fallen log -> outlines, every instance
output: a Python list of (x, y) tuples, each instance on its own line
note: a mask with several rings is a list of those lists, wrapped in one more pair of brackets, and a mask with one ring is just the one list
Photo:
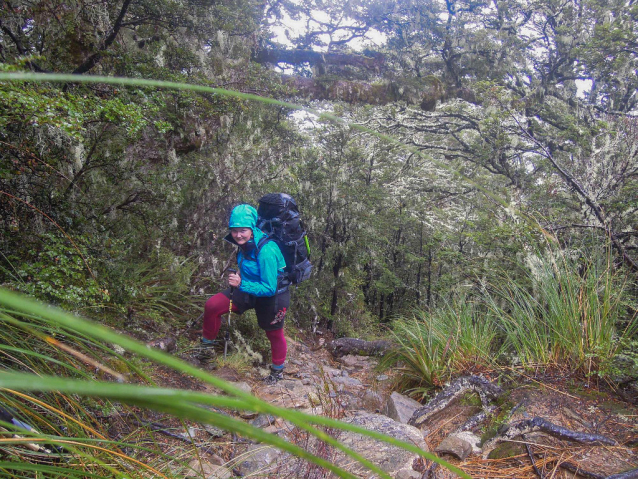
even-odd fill
[(425, 406), (416, 410), (407, 424), (419, 427), (432, 416), (446, 407), (455, 399), (469, 391), (478, 392), (483, 406), (486, 409), (490, 401), (494, 400), (503, 394), (503, 390), (498, 386), (479, 376), (464, 376), (453, 381), (442, 391), (438, 394)]
[(326, 347), (333, 357), (338, 358), (349, 354), (365, 356), (381, 356), (387, 352), (392, 346), (392, 342), (384, 340), (368, 341), (355, 338), (340, 338), (329, 343)]

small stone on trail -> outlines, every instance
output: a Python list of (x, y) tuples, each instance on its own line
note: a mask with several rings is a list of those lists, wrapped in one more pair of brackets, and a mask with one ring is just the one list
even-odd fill
[(272, 425), (276, 422), (276, 420), (275, 416), (264, 414), (259, 414), (258, 416), (251, 421), (251, 424), (256, 427), (261, 428), (266, 427)]
[(358, 379), (354, 378), (339, 376), (341, 377), (334, 377), (332, 378), (332, 382), (336, 384), (342, 385), (345, 387), (352, 387), (356, 388), (361, 387), (364, 385)]
[(257, 412), (245, 411), (240, 414), (240, 417), (244, 419), (253, 419), (257, 417), (258, 415), (258, 413)]
[(223, 437), (226, 433), (224, 430), (209, 424), (205, 424), (201, 426), (203, 427), (203, 429), (211, 436), (215, 438)]
[(383, 399), (381, 395), (377, 392), (370, 389), (366, 389), (363, 395), (362, 400), (362, 408), (366, 410), (376, 412), (380, 412), (382, 408), (383, 404)]
[(126, 353), (126, 350), (122, 347), (116, 344), (111, 344), (111, 348), (116, 354), (123, 355)]
[(159, 349), (163, 351), (170, 352), (174, 351), (176, 349), (177, 341), (175, 337), (165, 337), (167, 338), (162, 338), (150, 341), (146, 343), (147, 347)]
[(443, 440), (437, 447), (435, 450), (438, 454), (449, 454), (458, 459), (463, 460), (471, 454), (473, 449), (471, 444), (465, 440), (454, 435), (450, 435)]
[(252, 388), (248, 383), (241, 381), (243, 382), (233, 382), (229, 383), (241, 390), (250, 394), (252, 394)]
[(384, 374), (380, 374), (382, 375), (378, 375), (376, 378), (377, 381), (385, 381), (389, 379), (389, 376)]
[(204, 459), (194, 459), (188, 464), (189, 470), (186, 476), (187, 478), (194, 477), (201, 478), (202, 476), (208, 479), (228, 479), (232, 477), (232, 472), (226, 468), (221, 466), (212, 464)]
[(276, 466), (277, 458), (282, 455), (282, 452), (274, 447), (259, 444), (257, 445), (250, 445), (242, 455), (242, 457), (246, 459), (238, 465), (238, 469), (241, 476), (247, 476), (257, 472), (259, 472), (259, 476), (268, 474), (274, 472), (273, 470)]

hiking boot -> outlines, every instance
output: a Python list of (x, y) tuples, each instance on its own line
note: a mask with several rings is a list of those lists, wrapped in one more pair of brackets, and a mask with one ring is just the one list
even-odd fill
[(200, 340), (200, 347), (199, 347), (196, 355), (197, 359), (203, 362), (211, 361), (217, 355), (215, 350), (221, 343), (217, 340), (210, 340), (202, 337)]
[(202, 337), (200, 339), (200, 346), (205, 349), (214, 349), (220, 345), (221, 343), (220, 341), (216, 339), (214, 340), (210, 340), (206, 338)]
[(268, 385), (274, 385), (280, 380), (284, 379), (284, 375), (283, 374), (284, 368), (273, 368), (271, 365), (270, 370), (270, 374), (264, 378), (263, 379), (264, 383)]

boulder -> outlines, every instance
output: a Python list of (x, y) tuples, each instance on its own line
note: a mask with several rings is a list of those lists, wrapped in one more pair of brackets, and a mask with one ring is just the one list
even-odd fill
[(417, 401), (401, 394), (397, 392), (393, 392), (388, 399), (382, 413), (395, 420), (406, 425), (415, 411), (423, 406)]
[(448, 454), (458, 459), (463, 460), (467, 458), (472, 452), (472, 445), (465, 440), (455, 435), (450, 435), (445, 438), (437, 447), (435, 450), (438, 454)]
[[(415, 461), (419, 456), (402, 448), (352, 432), (344, 431), (338, 437), (339, 442), (345, 446), (357, 452), (378, 466), (383, 470), (394, 477), (401, 472), (404, 477), (409, 477), (409, 473)], [(384, 415), (360, 411), (352, 417), (345, 420), (347, 422), (365, 429), (382, 433), (411, 444), (415, 445), (424, 451), (428, 450), (420, 430), (412, 426), (397, 422)], [(362, 465), (354, 461), (339, 450), (333, 462), (353, 473), (369, 477), (369, 471)]]

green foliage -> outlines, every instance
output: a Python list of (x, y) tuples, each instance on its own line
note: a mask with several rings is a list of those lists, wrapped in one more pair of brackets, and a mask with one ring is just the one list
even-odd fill
[[(230, 327), (231, 337), (235, 344), (235, 349), (238, 353), (252, 363), (264, 364), (268, 364), (271, 356), (270, 344), (264, 331), (259, 328), (256, 316), (254, 311), (251, 310), (241, 315), (233, 314)], [(218, 337), (223, 338), (224, 330), (228, 327), (227, 315), (222, 318), (222, 330)]]
[(396, 347), (382, 362), (383, 367), (397, 366), (401, 372), (399, 387), (421, 394), (431, 388), (441, 385), (451, 377), (467, 371), (496, 366), (493, 357), (506, 358), (526, 368), (557, 368), (589, 376), (610, 377), (618, 374), (613, 361), (614, 357), (638, 331), (638, 321), (635, 315), (626, 318), (626, 278), (609, 267), (609, 256), (568, 255), (558, 250), (528, 257), (527, 282), (505, 275), (488, 289), (482, 289), (473, 299), (463, 296), (430, 312), (417, 311), (411, 319), (403, 318), (394, 321), (392, 334)]
[(126, 310), (135, 312), (135, 314), (150, 315), (158, 319), (169, 317), (195, 308), (195, 298), (189, 293), (193, 275), (197, 269), (197, 264), (193, 259), (180, 257), (163, 248), (159, 248), (148, 258), (118, 258), (108, 273), (112, 290), (113, 299)]
[(44, 234), (39, 238), (40, 242), (27, 252), (25, 257), (6, 256), (6, 265), (1, 267), (6, 276), (11, 279), (11, 284), (19, 290), (52, 303), (61, 305), (71, 309), (77, 309), (88, 306), (97, 306), (110, 301), (109, 291), (99, 283), (90, 265), (90, 257), (88, 249), (85, 245), (86, 238), (76, 237), (73, 243), (67, 238), (52, 234)]

